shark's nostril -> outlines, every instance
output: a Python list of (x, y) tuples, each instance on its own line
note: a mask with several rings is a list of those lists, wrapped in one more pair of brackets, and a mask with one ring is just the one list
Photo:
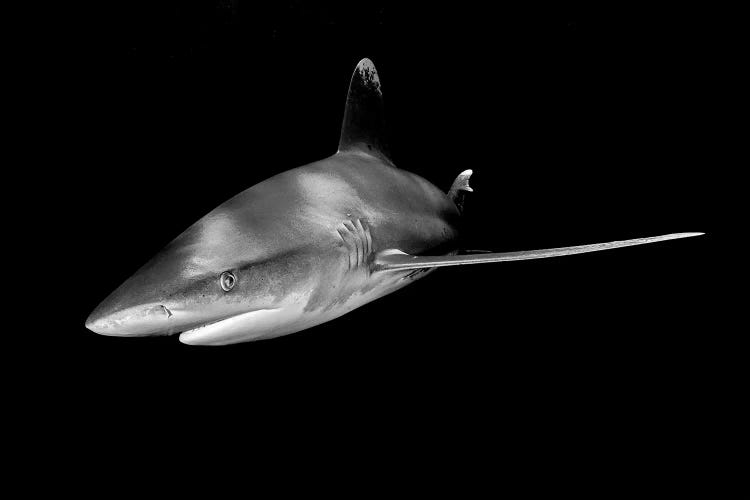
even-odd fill
[(162, 305), (161, 306), (166, 314), (167, 314), (168, 318), (172, 316), (173, 315), (169, 309), (166, 306)]

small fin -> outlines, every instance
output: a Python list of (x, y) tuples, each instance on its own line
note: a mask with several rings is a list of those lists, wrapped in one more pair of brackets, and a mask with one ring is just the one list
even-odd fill
[(352, 151), (360, 151), (375, 156), (392, 165), (385, 135), (384, 109), (380, 81), (374, 65), (369, 59), (365, 58), (360, 61), (355, 69), (351, 79), (348, 93), (338, 149), (339, 152)]
[(448, 193), (448, 197), (452, 200), (460, 212), (462, 213), (465, 199), (465, 193), (474, 191), (469, 185), (470, 176), (474, 173), (470, 168), (460, 173), (454, 181)]
[(398, 250), (391, 249), (378, 253), (373, 266), (373, 271), (395, 271), (460, 265), (535, 259), (577, 254), (645, 244), (675, 239), (697, 236), (705, 233), (693, 232), (691, 233), (677, 233), (651, 237), (586, 245), (527, 251), (473, 255), (431, 256), (417, 256), (406, 254)]

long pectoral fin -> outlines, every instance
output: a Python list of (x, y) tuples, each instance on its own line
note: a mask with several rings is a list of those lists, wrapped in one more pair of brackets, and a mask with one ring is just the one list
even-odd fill
[(658, 236), (594, 244), (538, 250), (501, 253), (485, 253), (477, 255), (429, 256), (420, 256), (410, 255), (394, 249), (381, 252), (376, 256), (374, 263), (374, 271), (393, 271), (461, 265), (536, 259), (578, 254), (652, 243), (675, 239), (697, 236), (705, 234), (698, 232), (690, 233), (676, 233)]

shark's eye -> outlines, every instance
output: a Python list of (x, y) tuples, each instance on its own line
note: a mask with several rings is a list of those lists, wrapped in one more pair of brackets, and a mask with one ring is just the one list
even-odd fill
[(220, 285), (224, 291), (230, 291), (234, 286), (236, 282), (236, 278), (232, 272), (226, 271), (221, 274), (220, 279)]

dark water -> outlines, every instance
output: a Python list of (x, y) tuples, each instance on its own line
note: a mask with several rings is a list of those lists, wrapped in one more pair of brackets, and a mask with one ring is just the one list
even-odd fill
[(391, 439), (399, 447), (403, 431), (422, 450), (473, 442), (495, 451), (500, 469), (511, 462), (523, 473), (547, 468), (533, 457), (575, 458), (582, 467), (608, 474), (596, 456), (624, 467), (636, 460), (651, 467), (680, 462), (659, 476), (680, 485), (702, 439), (696, 402), (709, 403), (705, 379), (715, 356), (707, 307), (711, 266), (705, 262), (712, 236), (569, 258), (439, 270), (418, 283), (323, 326), (272, 341), (217, 348), (184, 347), (176, 338), (128, 339), (100, 337), (83, 328), (85, 317), (106, 295), (177, 234), (225, 199), (277, 172), (335, 153), (349, 78), (359, 58), (371, 57), (381, 75), (394, 162), (447, 189), (460, 170), (474, 168), (474, 194), (466, 201), (466, 247), (504, 251), (574, 245), (684, 231), (711, 231), (706, 166), (704, 71), (701, 30), (662, 12), (589, 11), (576, 7), (521, 9), (425, 5), (325, 3), (315, 7), (292, 1), (259, 7), (240, 2), (111, 3), (72, 21), (61, 84), (64, 111), (77, 116), (63, 147), (69, 162), (59, 180), (65, 216), (55, 234), (63, 255), (55, 265), (55, 303), (63, 305), (35, 337), (34, 374), (51, 372), (40, 381), (57, 421), (86, 422), (84, 434), (144, 436), (157, 429), (183, 427), (186, 440), (207, 432), (255, 435), (266, 426), (285, 421), (291, 429), (315, 435), (315, 419), (365, 432), (367, 442)]

